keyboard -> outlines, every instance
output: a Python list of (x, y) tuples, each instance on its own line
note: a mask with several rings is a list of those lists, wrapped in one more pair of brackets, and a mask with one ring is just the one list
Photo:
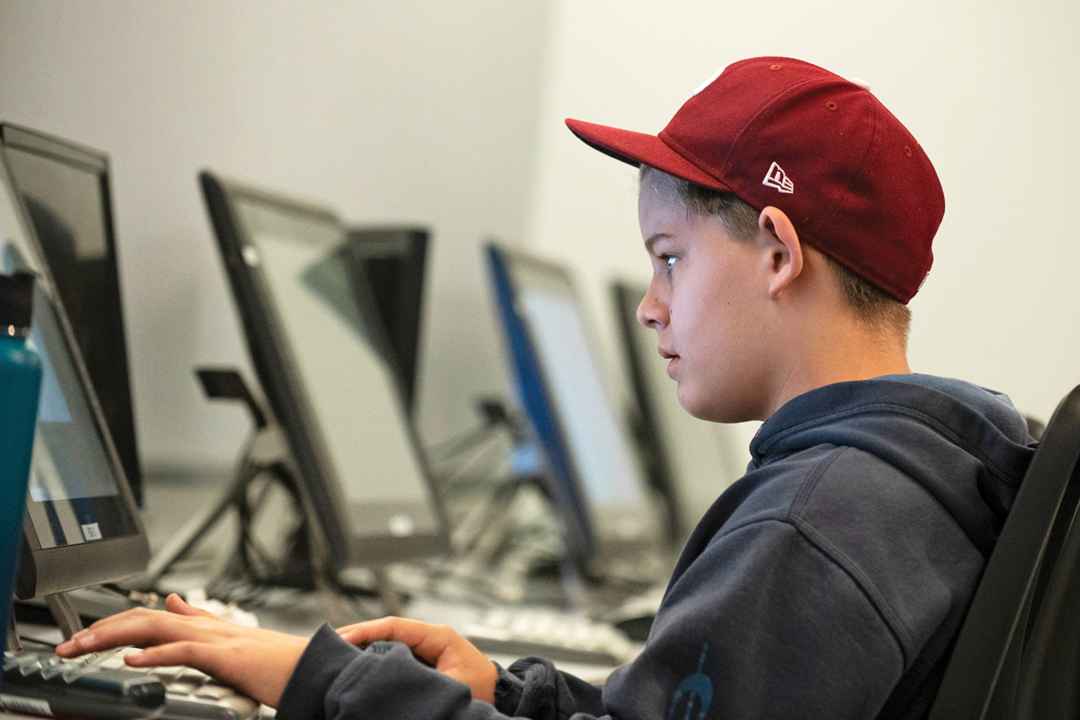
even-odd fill
[(5, 652), (4, 658), (2, 691), (0, 705), (4, 710), (50, 716), (74, 715), (90, 718), (140, 718), (155, 714), (165, 703), (166, 689), (161, 680), (145, 673), (103, 668), (59, 658), (50, 652)]
[(132, 668), (123, 663), (125, 648), (65, 660), (48, 651), (4, 652), (4, 675), (0, 705), (4, 710), (54, 715), (73, 715), (95, 720), (153, 717), (157, 720), (252, 720), (258, 716), (260, 706), (252, 699), (196, 670), (179, 667)]
[(507, 609), (499, 608), (486, 611), (464, 628), (463, 636), (482, 651), (522, 657), (527, 656), (539, 656), (550, 660), (597, 665), (616, 666), (629, 663), (641, 649), (611, 624), (552, 610), (536, 609)]

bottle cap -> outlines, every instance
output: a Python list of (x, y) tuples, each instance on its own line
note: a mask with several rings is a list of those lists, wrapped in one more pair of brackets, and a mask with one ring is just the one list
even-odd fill
[(20, 330), (28, 330), (31, 324), (34, 278), (33, 274), (22, 272), (17, 272), (11, 275), (0, 273), (0, 328), (12, 326)]

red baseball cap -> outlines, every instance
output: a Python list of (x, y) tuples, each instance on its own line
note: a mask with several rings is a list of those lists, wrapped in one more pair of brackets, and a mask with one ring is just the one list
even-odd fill
[(803, 240), (905, 304), (917, 293), (933, 262), (931, 244), (945, 211), (944, 195), (934, 167), (914, 137), (867, 89), (812, 64), (790, 58), (766, 57), (742, 60), (727, 67), (686, 102), (657, 136), (567, 119), (567, 126), (587, 144), (617, 159), (635, 165), (647, 165), (693, 183), (733, 193), (756, 208), (775, 206), (789, 216)]

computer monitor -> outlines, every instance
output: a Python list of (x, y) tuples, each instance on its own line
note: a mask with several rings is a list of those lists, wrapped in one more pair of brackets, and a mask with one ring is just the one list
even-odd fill
[(429, 235), (427, 229), (410, 227), (353, 227), (348, 230), (347, 257), (354, 272), (360, 275), (362, 284), (371, 288), (379, 318), (393, 353), (392, 361), (397, 369), (400, 387), (410, 414), (414, 413), (417, 396), (426, 260)]
[(487, 252), (496, 301), (521, 399), (545, 458), (554, 498), (567, 526), (570, 550), (574, 558), (588, 569), (641, 558), (656, 549), (660, 536), (659, 523), (638, 457), (632, 447), (620, 412), (611, 395), (607, 374), (593, 344), (594, 332), (566, 267), (490, 243)]
[(24, 207), (68, 317), (121, 460), (128, 483), (139, 506), (143, 502), (143, 483), (138, 451), (110, 193), (109, 161), (105, 154), (50, 135), (9, 124), (0, 124), (0, 144), (19, 198)]
[(36, 250), (4, 164), (0, 162), (0, 272), (20, 270), (36, 273), (38, 280), (35, 289), (31, 334), (28, 341), (41, 356), (43, 375), (24, 522), (24, 544), (15, 593), (21, 599), (37, 598), (89, 585), (115, 581), (144, 571), (149, 555), (149, 547), (136, 507), (66, 316), (54, 290), (48, 269)]
[(667, 376), (665, 362), (657, 353), (657, 332), (638, 323), (636, 317), (637, 308), (648, 288), (640, 283), (617, 281), (612, 286), (616, 315), (621, 334), (624, 357), (638, 410), (639, 438), (643, 451), (647, 454), (651, 483), (667, 498), (674, 528), (673, 539), (684, 539), (727, 485), (724, 452), (717, 425), (693, 417), (679, 405), (676, 383)]
[(669, 539), (674, 542), (684, 536), (686, 530), (680, 509), (684, 504), (672, 465), (670, 448), (667, 447), (656, 405), (660, 400), (654, 397), (655, 389), (650, 386), (650, 365), (658, 365), (663, 369), (662, 363), (650, 362), (647, 356), (647, 336), (636, 329), (636, 307), (645, 293), (638, 287), (617, 280), (611, 286), (615, 309), (615, 319), (620, 332), (624, 362), (633, 392), (632, 404), (627, 413), (631, 431), (644, 466), (649, 483), (664, 502)]
[(448, 546), (447, 526), (416, 436), (401, 398), (380, 323), (371, 321), (377, 311), (370, 294), (348, 269), (345, 229), (333, 211), (281, 195), (255, 189), (202, 172), (200, 182), (231, 285), (253, 364), (267, 399), (288, 440), (293, 457), (327, 540), (335, 569), (380, 564), (443, 552)]

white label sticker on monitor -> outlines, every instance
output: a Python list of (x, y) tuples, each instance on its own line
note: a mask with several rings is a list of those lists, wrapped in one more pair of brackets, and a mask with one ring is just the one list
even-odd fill
[(415, 524), (413, 520), (410, 516), (402, 514), (392, 516), (389, 520), (388, 525), (391, 534), (396, 537), (411, 536), (415, 531)]
[(98, 523), (92, 523), (90, 524), (84, 524), (81, 526), (84, 537), (86, 541), (100, 540), (103, 538)]

